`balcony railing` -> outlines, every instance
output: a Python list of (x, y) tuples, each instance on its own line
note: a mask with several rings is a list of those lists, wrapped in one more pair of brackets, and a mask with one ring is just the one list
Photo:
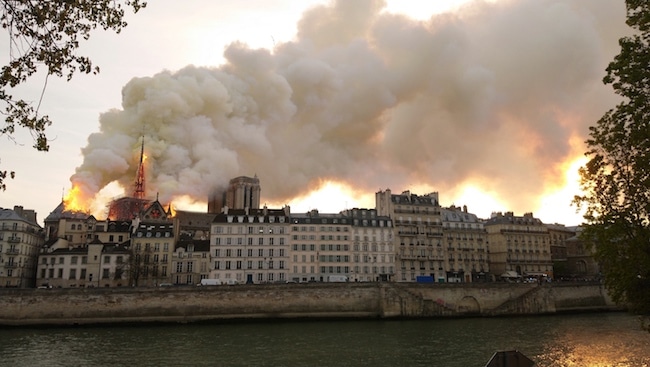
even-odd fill
[(16, 263), (10, 262), (6, 262), (5, 265), (6, 268), (15, 268), (19, 265)]
[(19, 250), (14, 248), (15, 249), (8, 248), (10, 249), (8, 249), (4, 252), (9, 255), (15, 255), (19, 254)]
[(20, 237), (9, 237), (8, 239), (7, 237), (7, 242), (12, 243), (18, 243), (22, 240), (21, 239)]

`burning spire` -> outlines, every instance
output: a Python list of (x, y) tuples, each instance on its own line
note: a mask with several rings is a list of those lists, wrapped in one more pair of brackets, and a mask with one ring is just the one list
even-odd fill
[(134, 192), (133, 197), (139, 199), (144, 199), (145, 193), (145, 188), (144, 165), (144, 134), (142, 137), (141, 152), (139, 165), (134, 186)]

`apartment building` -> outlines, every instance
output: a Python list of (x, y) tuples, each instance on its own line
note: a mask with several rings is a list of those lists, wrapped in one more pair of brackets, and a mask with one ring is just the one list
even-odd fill
[(484, 223), (490, 248), (489, 265), (491, 270), (498, 278), (500, 274), (508, 273), (526, 277), (532, 276), (537, 277), (553, 277), (553, 266), (550, 248), (551, 244), (548, 227), (530, 213), (526, 213), (522, 216), (516, 216), (511, 212), (503, 213), (499, 212), (494, 214)]
[[(583, 240), (580, 236), (581, 229), (577, 228), (574, 236), (570, 237), (565, 240), (566, 250), (566, 266), (564, 274), (561, 275), (564, 280), (601, 280), (602, 275), (599, 264), (595, 261), (594, 253), (595, 249)], [(557, 278), (559, 274), (555, 274)]]
[(157, 199), (137, 218), (133, 220), (130, 247), (132, 252), (129, 261), (129, 275), (131, 286), (156, 286), (162, 283), (171, 283), (171, 277), (172, 259), (178, 235), (178, 228), (175, 224), (170, 210), (165, 210)]
[(545, 224), (548, 229), (550, 245), (551, 259), (553, 263), (554, 276), (557, 278), (569, 276), (571, 272), (569, 271), (567, 259), (567, 240), (576, 236), (577, 227), (567, 227), (564, 225), (555, 223), (557, 224)]
[(391, 218), (387, 216), (379, 216), (376, 209), (361, 209), (355, 208), (341, 212), (345, 217), (349, 218), (351, 225), (352, 238), (351, 255), (352, 265), (350, 277), (350, 281), (392, 281), (395, 275), (395, 247), (393, 241), (393, 227)]
[(393, 221), (394, 231), (394, 242), (396, 254), (395, 263), (395, 281), (402, 282), (415, 282), (417, 276), (437, 276), (442, 272), (446, 274), (446, 269), (440, 270), (439, 256), (443, 253), (437, 250), (443, 247), (443, 237), (441, 213), (437, 192), (421, 195), (413, 194), (409, 191), (405, 191), (398, 195), (392, 194), (391, 190), (376, 192), (376, 208), (378, 215), (390, 217)]
[(44, 242), (44, 232), (42, 227), (36, 223), (36, 213), (32, 210), (26, 210), (19, 206), (14, 206), (13, 210), (0, 208), (0, 287), (6, 287), (27, 288), (35, 286), (36, 276), (36, 265), (38, 254)]
[(289, 277), (289, 238), (290, 210), (288, 206), (281, 209), (270, 209), (265, 206), (261, 209), (231, 209), (224, 207), (223, 211), (215, 216), (210, 232), (210, 252), (212, 259), (210, 278), (219, 279), (227, 283), (267, 283), (288, 281)]
[[(436, 248), (436, 260), (439, 266), (438, 279), (446, 275), (446, 282), (482, 282), (490, 280), (489, 254), (487, 236), (483, 222), (474, 214), (468, 213), (467, 206), (460, 207), (453, 206), (440, 209), (443, 226), (444, 242), (441, 247)], [(444, 269), (446, 274), (441, 274)], [(442, 260), (439, 259), (442, 253)], [(444, 250), (446, 247), (446, 256)]]
[(330, 280), (332, 276), (337, 277), (343, 276), (350, 280), (354, 268), (351, 247), (351, 227), (352, 221), (347, 217), (339, 213), (334, 214), (320, 213), (317, 209), (304, 214), (292, 214), (290, 227), (291, 249), (290, 267), (291, 271), (291, 281), (306, 282), (310, 281), (325, 282)]
[(201, 280), (209, 278), (211, 261), (210, 256), (210, 239), (195, 239), (181, 235), (175, 247), (172, 259), (172, 273), (171, 275), (172, 283), (176, 285), (194, 285), (199, 284)]
[(128, 267), (129, 251), (127, 247), (128, 240), (121, 244), (105, 244), (96, 239), (84, 246), (61, 248), (50, 248), (39, 256), (37, 275), (37, 285), (41, 286), (61, 288), (90, 287), (116, 287), (128, 285)]

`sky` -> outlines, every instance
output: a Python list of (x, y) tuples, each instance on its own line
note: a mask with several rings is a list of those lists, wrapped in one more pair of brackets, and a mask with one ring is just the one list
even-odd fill
[[(487, 219), (495, 211), (531, 212), (546, 223), (579, 224), (582, 218), (570, 201), (579, 192), (577, 169), (585, 162), (584, 154), (588, 128), (618, 102), (611, 88), (602, 84), (606, 66), (618, 52), (618, 39), (628, 33), (623, 0), (473, 0), (453, 1), (385, 0), (328, 1), (254, 0), (238, 1), (214, 0), (155, 0), (137, 14), (127, 14), (128, 26), (119, 34), (96, 31), (80, 50), (102, 69), (99, 75), (76, 75), (70, 82), (49, 77), (40, 110), (55, 122), (48, 130), (50, 152), (35, 152), (30, 135), (20, 130), (13, 140), (0, 136), (0, 169), (16, 170), (16, 176), (0, 194), (0, 207), (36, 209), (40, 223), (75, 186), (88, 209), (101, 218), (109, 199), (132, 192), (143, 134), (145, 139), (147, 194), (179, 209), (204, 211), (208, 194), (234, 177), (258, 175), (262, 188), (262, 202), (272, 208), (290, 204), (292, 212), (318, 211), (332, 213), (354, 207), (374, 208), (374, 193), (380, 190), (406, 191), (421, 195), (438, 191), (441, 205), (467, 205), (469, 211)], [(30, 101), (38, 101), (46, 79), (42, 72), (13, 93)], [(0, 60), (4, 64), (9, 53), (7, 36), (0, 43), (6, 54)]]

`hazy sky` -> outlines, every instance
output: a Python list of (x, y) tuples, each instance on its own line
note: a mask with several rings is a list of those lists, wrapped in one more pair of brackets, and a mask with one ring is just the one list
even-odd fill
[[(471, 212), (487, 218), (492, 211), (532, 212), (545, 221), (576, 225), (581, 220), (569, 203), (576, 190), (576, 172), (588, 127), (617, 102), (610, 87), (602, 85), (605, 67), (618, 51), (617, 40), (626, 33), (624, 1), (600, 0), (446, 1), (296, 1), (154, 0), (137, 15), (128, 15), (129, 26), (119, 35), (97, 32), (81, 50), (102, 68), (98, 76), (77, 76), (70, 82), (49, 78), (41, 110), (55, 121), (49, 132), (51, 152), (35, 152), (29, 135), (19, 132), (16, 144), (5, 138), (0, 139), (0, 168), (17, 170), (17, 176), (0, 195), (0, 207), (20, 205), (37, 211), (41, 223), (75, 182), (89, 199), (99, 191), (102, 198), (119, 195), (118, 181), (131, 193), (139, 152), (140, 136), (144, 130), (148, 160), (147, 189), (150, 196), (172, 201), (181, 208), (202, 209), (208, 192), (238, 175), (259, 175), (263, 201), (275, 206), (290, 204), (295, 213), (313, 208), (332, 213), (352, 206), (374, 207), (374, 192), (388, 188), (397, 193), (407, 190), (420, 194), (438, 190), (442, 205), (468, 205)], [(29, 100), (37, 100), (45, 78), (41, 75), (15, 93)], [(328, 182), (321, 195), (308, 194)], [(0, 41), (8, 56), (7, 37)]]

